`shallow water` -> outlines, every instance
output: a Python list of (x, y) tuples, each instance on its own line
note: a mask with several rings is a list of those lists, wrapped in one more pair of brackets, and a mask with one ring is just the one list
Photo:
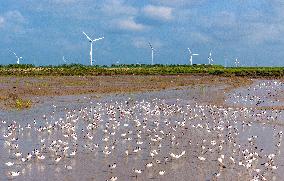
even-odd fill
[(243, 87), (238, 89), (227, 95), (226, 103), (233, 104), (238, 106), (255, 107), (260, 107), (267, 106), (265, 107), (276, 106), (283, 106), (284, 104), (283, 98), (284, 88), (284, 83), (283, 83), (278, 80), (256, 80), (253, 84), (247, 87)]
[[(257, 110), (250, 104), (249, 108), (231, 108), (208, 104), (208, 102), (221, 94), (223, 87), (195, 87), (182, 90), (169, 90), (146, 93), (115, 95), (110, 95), (100, 98), (93, 98), (89, 95), (60, 97), (55, 101), (46, 99), (45, 103), (31, 110), (16, 112), (1, 112), (1, 119), (7, 122), (1, 124), (0, 149), (0, 176), (1, 180), (13, 179), (19, 180), (114, 180), (117, 176), (117, 180), (249, 180), (264, 177), (268, 180), (278, 180), (284, 176), (283, 144), (276, 145), (282, 140), (283, 120), (283, 112), (275, 110)], [(225, 104), (235, 103), (231, 92)], [(11, 171), (19, 171), (20, 175), (14, 178), (10, 176)], [(33, 157), (29, 160), (22, 161), (21, 158), (26, 158), (29, 152)], [(10, 167), (5, 165), (7, 161), (15, 163)], [(19, 152), (23, 155), (16, 159), (15, 152)], [(257, 96), (262, 97), (261, 92), (253, 91)], [(45, 159), (41, 160), (37, 157), (44, 155)], [(267, 158), (271, 154), (276, 155), (271, 159)], [(75, 156), (70, 155), (73, 151), (77, 151)], [(18, 149), (11, 148), (18, 144)], [(154, 165), (148, 168), (146, 164)], [(32, 153), (37, 149), (39, 153)], [(56, 163), (55, 159), (62, 159)], [(116, 168), (109, 167), (116, 164)], [(240, 102), (239, 105), (247, 105)]]

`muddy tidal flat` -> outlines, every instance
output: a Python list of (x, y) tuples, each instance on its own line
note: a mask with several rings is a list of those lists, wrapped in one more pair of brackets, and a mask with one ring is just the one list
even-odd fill
[(281, 180), (284, 176), (284, 160), (282, 139), (284, 124), (284, 84), (282, 80), (271, 80), (231, 77), (183, 75), (179, 76), (111, 76), (75, 77), (0, 77), (0, 106), (0, 180), (66, 180), (70, 181), (83, 180), (91, 181), (140, 180), (186, 181), (191, 180)]

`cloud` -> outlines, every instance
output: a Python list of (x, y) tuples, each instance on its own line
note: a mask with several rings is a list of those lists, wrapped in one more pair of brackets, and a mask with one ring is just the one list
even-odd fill
[(7, 32), (22, 33), (26, 32), (25, 31), (25, 25), (27, 24), (27, 20), (19, 11), (13, 10), (14, 11), (9, 11), (0, 16), (0, 27), (2, 27), (2, 31), (3, 30)]
[[(274, 7), (274, 14), (273, 19), (271, 15), (264, 11), (253, 9), (254, 10), (245, 11), (241, 14), (234, 12), (222, 11), (214, 14), (214, 15), (206, 17), (201, 17), (202, 26), (206, 32), (210, 35), (215, 38), (216, 41), (226, 42), (231, 42), (252, 45), (263, 45), (267, 43), (277, 43), (281, 42), (284, 43), (283, 39), (284, 29), (284, 25), (280, 22), (284, 22), (284, 18), (282, 18), (282, 12), (278, 11), (278, 8)], [(272, 4), (272, 6), (276, 6), (276, 4)], [(281, 6), (281, 4), (277, 4), (277, 6)]]
[(148, 5), (144, 7), (142, 11), (144, 12), (146, 16), (154, 19), (166, 21), (172, 20), (174, 18), (173, 15), (173, 9), (169, 7), (161, 6)]
[(76, 0), (52, 0), (53, 3), (58, 4), (66, 4), (64, 5), (68, 4), (71, 4), (76, 2)]
[(199, 32), (191, 32), (190, 35), (196, 42), (207, 43), (212, 41), (212, 38), (209, 36), (203, 33)]
[(117, 20), (116, 23), (120, 29), (128, 30), (133, 31), (142, 31), (148, 28), (147, 27), (147, 26), (135, 22), (134, 17), (129, 17), (129, 18)]
[(132, 6), (128, 4), (123, 0), (108, 0), (104, 2), (102, 6), (101, 11), (104, 16), (104, 21), (108, 24), (111, 29), (115, 30), (120, 29), (120, 30), (135, 31), (142, 31), (148, 28), (147, 27), (147, 26), (141, 23), (137, 22), (135, 18), (138, 14), (138, 8)]
[(0, 16), (0, 28), (4, 26), (4, 21), (5, 23), (4, 17)]
[(183, 44), (180, 42), (182, 42), (189, 45), (198, 44), (206, 44), (214, 42), (213, 41), (213, 37), (212, 39), (211, 34), (205, 32), (199, 31), (195, 29), (189, 29), (186, 27), (172, 27), (170, 34), (174, 35), (173, 37), (175, 42), (178, 43)]
[(8, 11), (7, 14), (6, 12), (4, 16), (5, 18), (6, 19), (10, 22), (15, 22), (13, 23), (21, 24), (26, 22), (26, 20), (22, 14), (18, 11), (14, 10), (15, 11)]
[(211, 28), (218, 28), (223, 29), (236, 28), (237, 24), (238, 26), (238, 21), (235, 14), (232, 12), (224, 11), (222, 11), (210, 16), (204, 16), (200, 17), (200, 19), (202, 23), (200, 25), (204, 27)]
[(250, 40), (251, 43), (257, 44), (269, 42), (278, 42), (282, 41), (283, 43), (283, 39), (282, 36), (284, 32), (284, 26), (279, 24), (275, 24), (259, 23), (255, 23), (251, 25), (250, 25), (249, 29), (248, 27), (249, 33), (247, 38)]
[(132, 16), (137, 14), (138, 12), (137, 8), (134, 7), (126, 4), (124, 1), (120, 0), (109, 0), (105, 3), (103, 4), (102, 9), (103, 13), (110, 16)]
[(205, 0), (152, 0), (153, 2), (157, 4), (169, 6), (176, 7), (180, 7), (184, 8), (184, 7), (192, 5), (196, 5), (201, 4), (205, 2)]
[(132, 44), (137, 48), (146, 48), (148, 45), (148, 43), (145, 38), (137, 37), (139, 38), (133, 38), (132, 40)]
[[(136, 37), (132, 38), (132, 45), (137, 48), (149, 48), (149, 44), (150, 40), (143, 37)], [(163, 45), (160, 40), (156, 39), (155, 40), (151, 40), (151, 43), (155, 49), (162, 47)]]
[(216, 26), (220, 28), (231, 28), (235, 27), (238, 23), (236, 17), (236, 15), (234, 13), (225, 11), (223, 11), (221, 12), (214, 17), (214, 19), (215, 19), (213, 23), (214, 23), (213, 26)]

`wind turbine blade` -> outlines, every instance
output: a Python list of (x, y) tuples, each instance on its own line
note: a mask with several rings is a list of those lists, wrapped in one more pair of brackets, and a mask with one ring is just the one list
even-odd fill
[(102, 38), (98, 38), (93, 40), (92, 41), (96, 42), (94, 41), (98, 41), (104, 39), (104, 37), (100, 37)]
[(92, 40), (83, 30), (83, 34), (87, 37), (88, 40), (92, 41)]
[(153, 48), (150, 42), (149, 41), (149, 45), (152, 50), (153, 50)]
[(12, 53), (18, 58), (16, 53), (10, 50), (8, 50)]
[(188, 47), (188, 51), (190, 52), (191, 55), (192, 53), (192, 52)]

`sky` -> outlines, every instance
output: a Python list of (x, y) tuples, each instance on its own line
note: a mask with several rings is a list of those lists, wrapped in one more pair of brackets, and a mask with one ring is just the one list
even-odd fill
[(284, 0), (278, 0), (79, 0), (1, 0), (0, 5), (0, 64), (14, 64), (17, 60), (11, 51), (24, 58), (20, 63), (40, 65), (55, 65), (64, 63), (62, 56), (69, 63), (89, 64), (89, 58), (90, 44), (82, 32), (86, 32), (93, 39), (101, 37), (105, 38), (93, 44), (93, 53), (95, 64), (104, 65), (110, 65), (118, 62), (122, 64), (151, 64), (151, 50), (147, 42), (152, 42), (154, 49), (154, 64), (189, 64), (189, 54), (187, 48), (200, 55), (193, 58), (193, 63), (200, 64), (207, 64), (210, 50), (212, 53), (213, 63), (229, 66), (233, 66), (237, 57), (241, 66), (284, 66)]

